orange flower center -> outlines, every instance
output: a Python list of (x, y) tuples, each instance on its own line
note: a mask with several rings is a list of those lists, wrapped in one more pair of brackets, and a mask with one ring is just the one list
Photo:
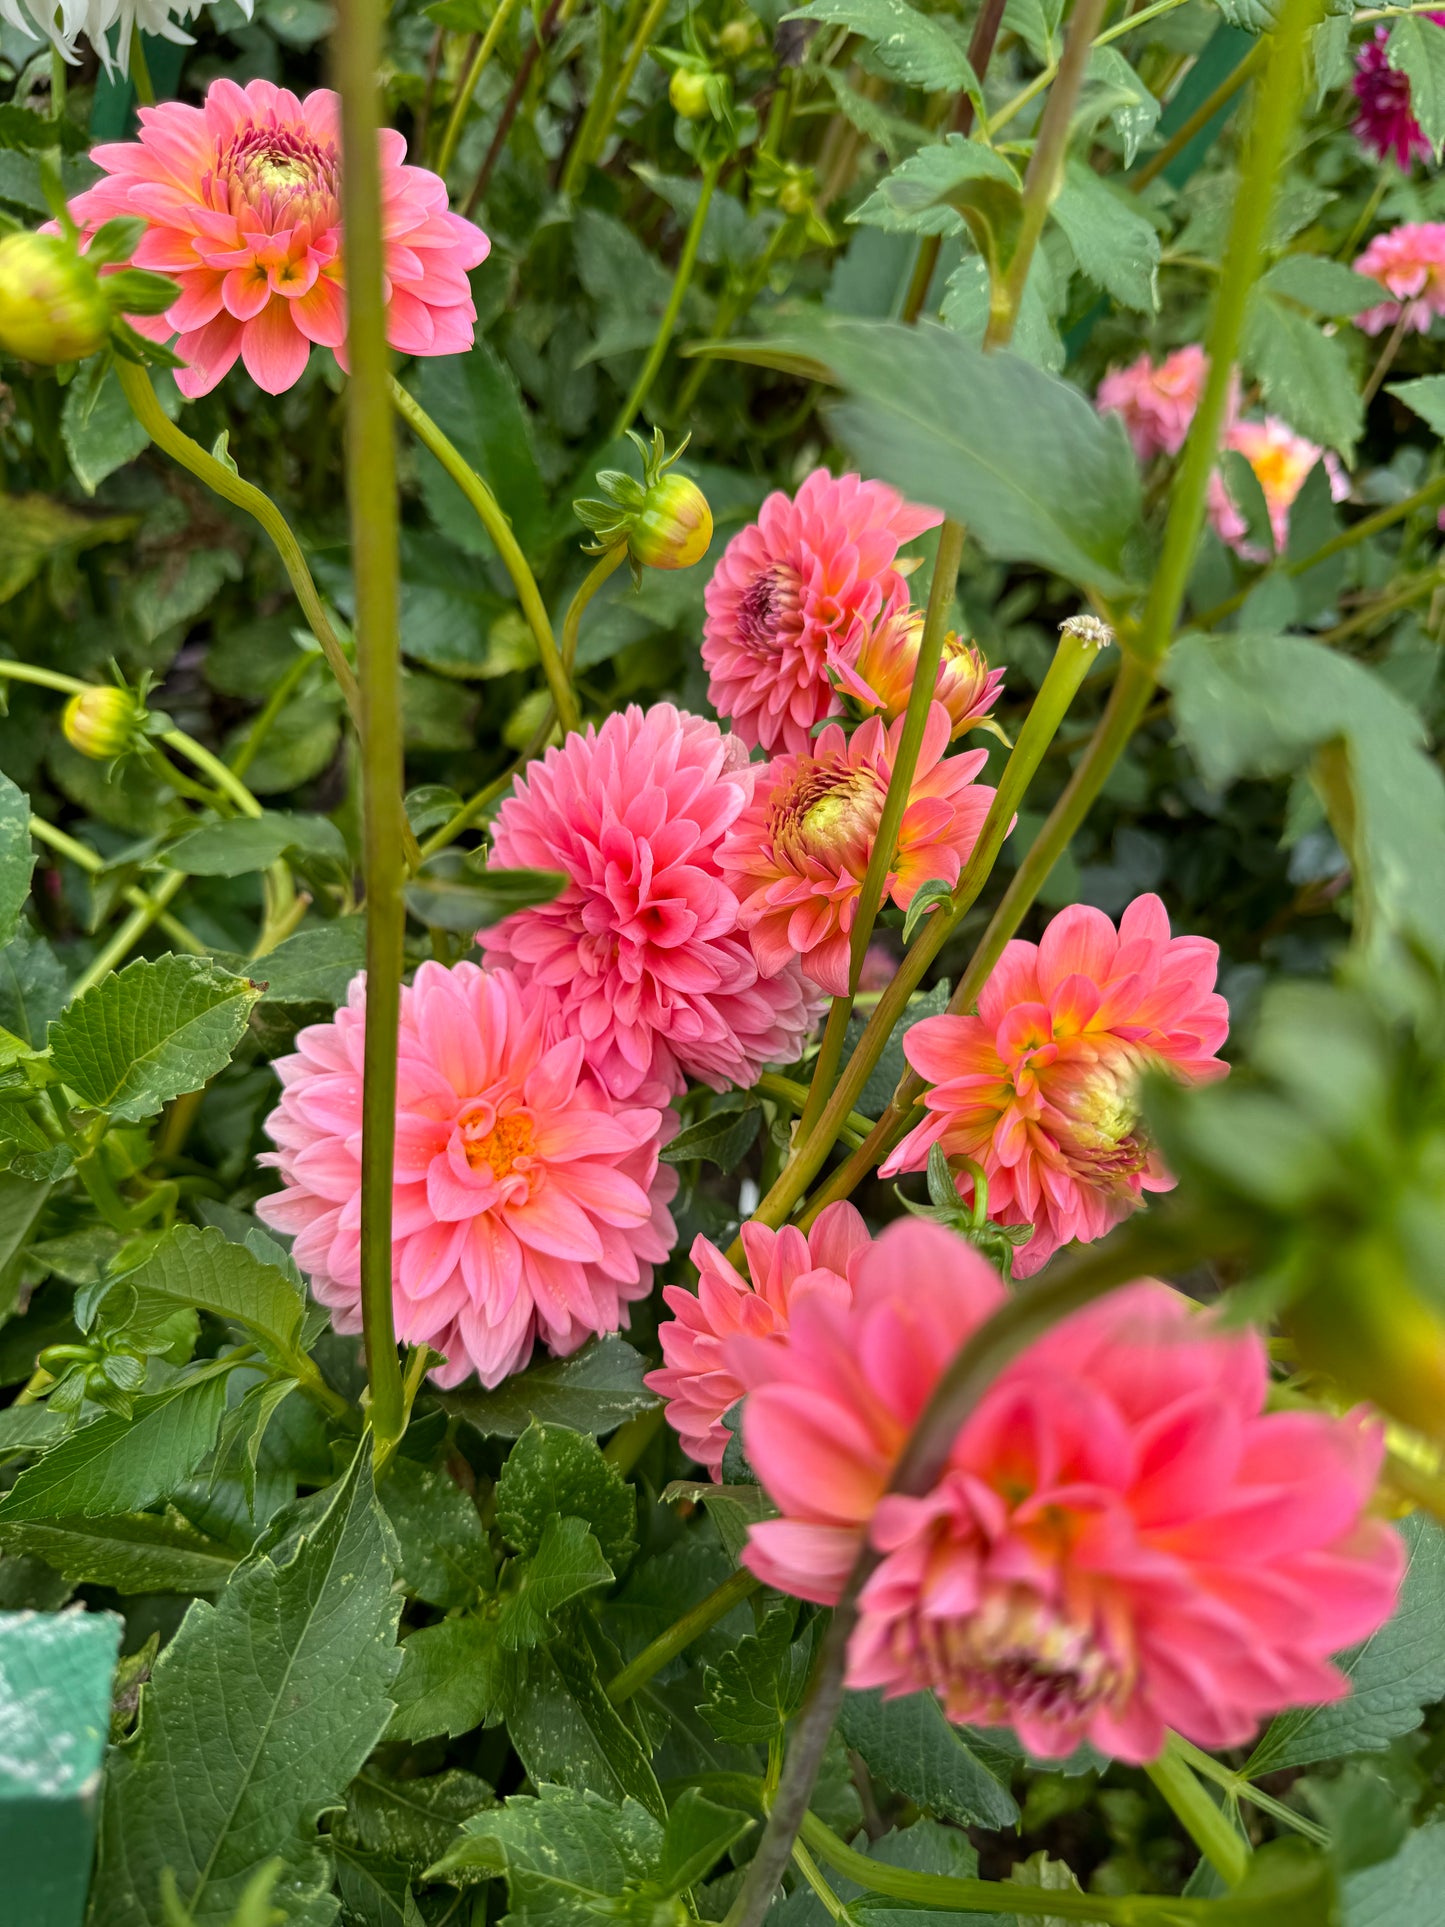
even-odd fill
[(507, 1177), (518, 1160), (531, 1154), (533, 1149), (533, 1128), (531, 1120), (524, 1112), (499, 1119), (484, 1135), (479, 1132), (479, 1120), (463, 1121), (461, 1128), (464, 1151), (469, 1164), (475, 1171), (487, 1166), (499, 1182)]
[(790, 784), (776, 792), (772, 801), (770, 825), (775, 848), (785, 861), (799, 862), (810, 859), (861, 876), (865, 870), (882, 808), (878, 785), (867, 772), (853, 769), (839, 759), (827, 763), (805, 758)]
[(255, 217), (269, 233), (306, 222), (314, 234), (338, 221), (338, 158), (334, 142), (322, 144), (301, 130), (252, 124), (241, 129), (219, 156), (215, 173), (205, 183), (211, 204), (227, 207), (234, 215)]
[(915, 1652), (931, 1684), (944, 1702), (999, 1721), (1024, 1711), (1038, 1718), (1073, 1718), (1118, 1695), (1128, 1684), (1127, 1669), (1099, 1643), (1091, 1627), (1074, 1624), (1048, 1602), (1024, 1588), (1000, 1587), (987, 1592), (978, 1610), (967, 1617), (939, 1619), (920, 1613), (911, 1622), (900, 1620), (896, 1637), (900, 1660)]

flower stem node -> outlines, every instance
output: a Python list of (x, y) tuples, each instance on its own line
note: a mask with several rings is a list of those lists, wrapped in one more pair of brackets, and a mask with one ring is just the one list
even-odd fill
[(714, 525), (707, 500), (696, 484), (671, 470), (686, 448), (688, 437), (669, 457), (661, 429), (654, 429), (650, 447), (636, 431), (627, 432), (643, 459), (643, 480), (621, 471), (604, 470), (596, 477), (604, 499), (585, 499), (574, 502), (574, 511), (596, 539), (587, 552), (600, 555), (625, 540), (634, 578), (640, 582), (641, 568), (676, 569), (691, 567), (708, 551)]
[(0, 241), (0, 347), (24, 361), (49, 366), (85, 359), (104, 346), (111, 328), (111, 311), (94, 268), (64, 235), (16, 231)]
[(73, 695), (66, 704), (62, 720), (63, 733), (68, 743), (88, 759), (109, 762), (123, 755), (136, 744), (149, 717), (143, 703), (128, 689), (113, 685), (88, 688)]

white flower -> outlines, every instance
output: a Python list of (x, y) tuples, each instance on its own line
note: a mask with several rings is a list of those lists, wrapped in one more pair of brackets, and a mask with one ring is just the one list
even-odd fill
[[(177, 22), (191, 20), (199, 11), (204, 0), (59, 0), (58, 7), (47, 0), (0, 0), (0, 17), (25, 34), (50, 40), (72, 63), (77, 59), (76, 42), (84, 35), (108, 70), (127, 73), (133, 34), (136, 30), (180, 44), (192, 44), (192, 38)], [(120, 30), (114, 52), (110, 46), (109, 30), (118, 24)], [(238, 0), (249, 18), (253, 0)]]

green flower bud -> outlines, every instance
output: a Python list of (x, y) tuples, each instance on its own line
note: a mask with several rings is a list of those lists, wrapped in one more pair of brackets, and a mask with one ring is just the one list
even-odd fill
[(648, 489), (643, 507), (638, 515), (628, 540), (631, 553), (645, 568), (674, 569), (690, 567), (706, 553), (712, 537), (713, 524), (708, 501), (694, 482), (671, 472), (663, 475)]
[(83, 755), (96, 761), (109, 761), (122, 754), (130, 745), (144, 712), (128, 690), (113, 685), (89, 688), (70, 697), (63, 713), (62, 726), (65, 739)]
[(729, 59), (741, 59), (757, 43), (757, 22), (750, 16), (728, 21), (722, 28), (718, 37), (719, 48)]
[(710, 111), (708, 95), (708, 76), (704, 73), (680, 67), (674, 70), (669, 83), (669, 100), (676, 113), (684, 119), (700, 119)]
[(787, 216), (800, 216), (808, 213), (812, 205), (812, 198), (807, 179), (797, 174), (790, 174), (778, 193), (778, 207)]
[(105, 343), (111, 326), (111, 313), (94, 269), (64, 236), (20, 231), (0, 240), (0, 347), (29, 362), (48, 365), (78, 360), (97, 352)]

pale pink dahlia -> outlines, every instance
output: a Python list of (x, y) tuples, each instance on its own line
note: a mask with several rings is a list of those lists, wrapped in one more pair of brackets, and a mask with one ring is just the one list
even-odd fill
[(562, 870), (571, 881), (555, 901), (508, 917), (479, 938), (490, 955), (510, 963), (523, 981), (539, 981), (557, 990), (568, 1024), (582, 1036), (592, 1068), (612, 1093), (662, 1105), (692, 1077), (715, 1087), (752, 1085), (766, 1064), (796, 1058), (816, 1011), (796, 967), (762, 978), (742, 928), (736, 894), (719, 866), (719, 844), (750, 801), (756, 777), (743, 744), (709, 721), (661, 704), (614, 714), (533, 762), (497, 815), (492, 858), (498, 865)]
[[(1222, 447), (1242, 453), (1258, 480), (1267, 508), (1276, 552), (1282, 552), (1287, 544), (1291, 509), (1312, 469), (1323, 460), (1334, 501), (1346, 500), (1351, 485), (1336, 455), (1300, 435), (1278, 418), (1268, 417), (1262, 421), (1238, 421), (1226, 430)], [(1217, 534), (1244, 559), (1258, 563), (1270, 559), (1266, 551), (1248, 540), (1248, 522), (1232, 498), (1222, 471), (1216, 469), (1210, 476), (1207, 498), (1209, 519)]]
[[(1127, 906), (1118, 928), (1100, 910), (1074, 905), (1055, 916), (1038, 945), (1016, 939), (1006, 946), (979, 999), (977, 1016), (942, 1015), (915, 1023), (903, 1040), (908, 1062), (930, 1086), (924, 1101), (929, 1114), (880, 1167), (883, 1176), (925, 1168), (933, 1144), (980, 1166), (988, 1183), (988, 1217), (1001, 1224), (1033, 1224), (1035, 1234), (1014, 1257), (1015, 1275), (1030, 1276), (1065, 1242), (1097, 1240), (1142, 1203), (1144, 1193), (1170, 1189), (1175, 1182), (1140, 1129), (1137, 1092), (1143, 1070), (1161, 1067), (1190, 1082), (1211, 1081), (1227, 1074), (1216, 1053), (1227, 1037), (1228, 1007), (1214, 989), (1218, 946), (1198, 936), (1171, 937), (1167, 915), (1158, 897), (1145, 894)], [(972, 1197), (972, 1179), (959, 1177), (960, 1194)]]
[(847, 642), (857, 626), (871, 623), (904, 586), (894, 561), (901, 546), (942, 521), (940, 512), (908, 504), (888, 486), (850, 474), (836, 479), (821, 468), (808, 476), (794, 499), (775, 491), (764, 503), (758, 518), (729, 542), (708, 585), (702, 655), (710, 673), (709, 698), (718, 713), (747, 745), (798, 752), (808, 749), (814, 724), (842, 710), (826, 669), (829, 646)]
[[(1357, 55), (1353, 87), (1359, 106), (1353, 129), (1363, 148), (1381, 162), (1393, 156), (1401, 170), (1408, 172), (1415, 158), (1429, 159), (1433, 150), (1413, 111), (1410, 83), (1406, 75), (1391, 66), (1389, 58), (1390, 29), (1382, 25), (1363, 43)], [(1445, 11), (1425, 14), (1424, 18), (1445, 26)]]
[(1209, 363), (1203, 348), (1191, 343), (1172, 352), (1156, 365), (1146, 353), (1124, 368), (1110, 369), (1098, 386), (1095, 401), (1099, 412), (1119, 414), (1141, 464), (1147, 464), (1158, 455), (1177, 455), (1183, 447), (1201, 397)]
[(1445, 222), (1406, 223), (1375, 237), (1353, 264), (1355, 272), (1378, 281), (1395, 299), (1381, 303), (1356, 316), (1356, 325), (1373, 336), (1395, 326), (1403, 317), (1406, 331), (1428, 333), (1435, 317), (1445, 312)]
[(944, 1473), (922, 1498), (885, 1495), (906, 1439), (951, 1357), (1006, 1297), (993, 1268), (965, 1242), (936, 1225), (900, 1220), (852, 1263), (852, 1303), (822, 1292), (800, 1299), (781, 1339), (732, 1338), (724, 1349), (749, 1388), (742, 1423), (747, 1456), (783, 1517), (752, 1526), (744, 1563), (768, 1585), (832, 1605), (866, 1539), (880, 1559), (864, 1587), (848, 1655), (847, 1685), (897, 1696), (931, 1689), (956, 1723), (1010, 1726), (1033, 1755), (1064, 1758), (1084, 1740), (1131, 1764), (1155, 1759), (1171, 1728), (1208, 1749), (1243, 1745), (1273, 1712), (1342, 1698), (1348, 1685), (1328, 1656), (1378, 1630), (1393, 1610), (1403, 1566), (1401, 1539), (1367, 1511), (1384, 1450), (1381, 1430), (1360, 1418), (1266, 1412), (1267, 1351), (1253, 1331), (1227, 1331), (1164, 1285), (1142, 1281), (1067, 1319), (1003, 1371), (957, 1434)]
[[(664, 1114), (612, 1100), (587, 1070), (583, 1040), (567, 1031), (557, 998), (542, 986), (522, 987), (510, 971), (425, 962), (402, 993), (393, 1210), (394, 1308), (398, 1337), (445, 1354), (436, 1382), (452, 1387), (473, 1371), (490, 1387), (524, 1364), (538, 1337), (556, 1354), (570, 1354), (590, 1336), (627, 1325), (627, 1306), (650, 1290), (653, 1266), (668, 1255), (675, 1232), (667, 1207), (678, 1177), (657, 1158)], [(267, 1122), (284, 1188), (256, 1205), (264, 1222), (296, 1238), (292, 1253), (341, 1332), (361, 1330), (359, 1287), (360, 1164), (365, 988), (360, 976), (333, 1021), (300, 1031), (295, 1054), (276, 1061), (283, 1097)]]
[(793, 1225), (778, 1231), (752, 1221), (743, 1226), (741, 1234), (751, 1285), (710, 1241), (699, 1235), (690, 1254), (699, 1277), (697, 1293), (671, 1285), (661, 1294), (674, 1317), (660, 1325), (658, 1335), (666, 1365), (648, 1375), (644, 1382), (668, 1402), (666, 1415), (688, 1452), (718, 1479), (729, 1435), (722, 1419), (748, 1389), (725, 1355), (725, 1341), (743, 1332), (763, 1340), (783, 1335), (801, 1295), (820, 1291), (847, 1303), (852, 1294), (848, 1276), (853, 1259), (869, 1242), (864, 1220), (852, 1205), (840, 1201), (823, 1209), (807, 1235)]
[[(903, 728), (902, 718), (887, 731), (876, 715), (847, 739), (838, 724), (825, 728), (808, 754), (782, 755), (763, 768), (752, 800), (722, 845), (719, 858), (741, 901), (741, 918), (763, 973), (772, 978), (800, 958), (804, 974), (832, 995), (847, 994), (850, 934)], [(884, 889), (886, 897), (905, 910), (922, 884), (934, 878), (954, 884), (978, 837), (995, 791), (973, 781), (988, 759), (983, 750), (946, 757), (952, 726), (947, 710), (933, 703)]]
[[(256, 383), (278, 394), (300, 379), (313, 343), (345, 355), (345, 268), (340, 196), (339, 96), (322, 88), (301, 99), (261, 78), (242, 87), (224, 77), (211, 84), (201, 109), (171, 101), (141, 110), (138, 141), (100, 145), (90, 156), (108, 175), (71, 203), (71, 214), (87, 234), (115, 216), (143, 217), (148, 227), (134, 254), (135, 265), (170, 275), (182, 293), (163, 316), (138, 318), (134, 325), (157, 342), (171, 339), (187, 366), (177, 374), (177, 385), (188, 398), (208, 393), (240, 358)], [(406, 140), (392, 129), (380, 133), (390, 343), (404, 353), (451, 356), (472, 345), (476, 315), (466, 275), (486, 258), (491, 243), (478, 227), (449, 211), (445, 185), (435, 174), (405, 164)]]
[[(855, 631), (851, 642), (830, 644), (828, 666), (835, 688), (865, 717), (877, 714), (889, 725), (905, 713), (913, 684), (925, 619), (904, 602), (884, 612), (875, 625)], [(948, 711), (954, 738), (992, 722), (992, 708), (1004, 679), (1003, 669), (991, 669), (979, 648), (951, 632), (945, 636), (933, 698)]]

